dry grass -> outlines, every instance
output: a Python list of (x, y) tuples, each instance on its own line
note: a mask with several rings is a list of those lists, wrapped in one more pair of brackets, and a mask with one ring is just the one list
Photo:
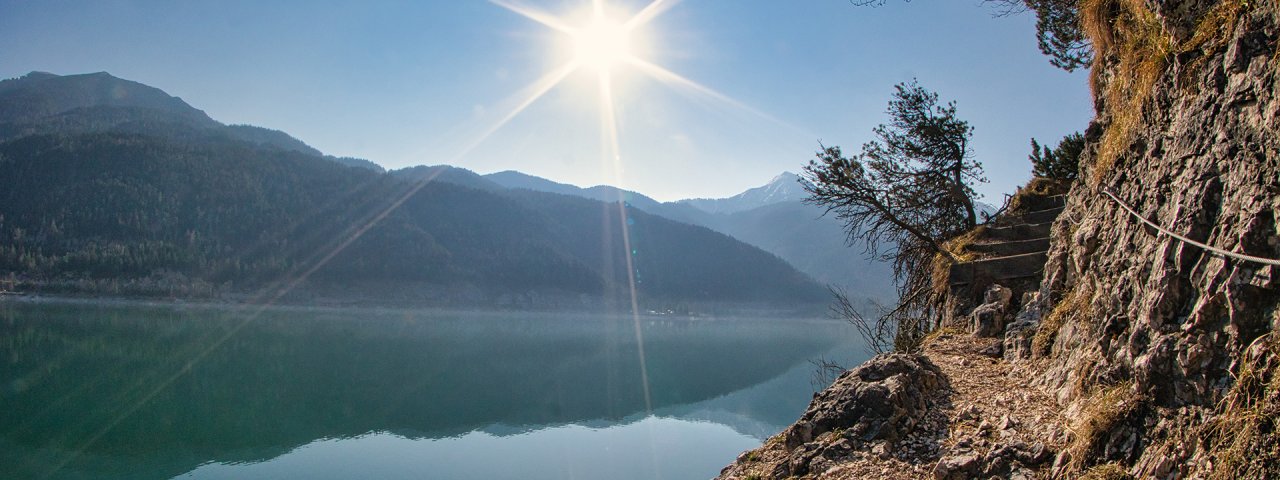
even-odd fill
[(1058, 332), (1071, 315), (1091, 316), (1090, 302), (1092, 294), (1090, 287), (1079, 285), (1070, 291), (1056, 304), (1054, 308), (1042, 321), (1032, 339), (1032, 355), (1041, 357), (1047, 356), (1050, 352)]
[[(1175, 46), (1155, 14), (1146, 7), (1144, 0), (1080, 0), (1081, 27), (1095, 48), (1095, 64), (1089, 81), (1094, 95), (1103, 99), (1110, 121), (1104, 131), (1095, 154), (1089, 181), (1094, 186), (1098, 185), (1114, 164), (1132, 145), (1156, 82), (1164, 72), (1172, 53), (1204, 50), (1202, 54), (1183, 71), (1180, 80), (1190, 78), (1212, 54), (1225, 49), (1238, 18), (1256, 8), (1280, 9), (1275, 0), (1222, 0), (1200, 18), (1191, 38)], [(1280, 59), (1280, 41), (1273, 56)], [(1104, 64), (1113, 65), (1111, 69), (1103, 69)]]
[[(1196, 56), (1181, 72), (1178, 79), (1187, 92), (1194, 94), (1198, 86), (1193, 80), (1215, 53), (1225, 49), (1231, 36), (1234, 26), (1239, 18), (1259, 2), (1244, 0), (1223, 0), (1207, 12), (1199, 21), (1191, 38), (1179, 45), (1179, 51), (1184, 53), (1201, 50), (1200, 55)], [(1275, 52), (1280, 55), (1280, 48)]]
[(1098, 450), (1111, 432), (1132, 414), (1144, 401), (1144, 397), (1134, 394), (1132, 383), (1125, 383), (1097, 392), (1086, 400), (1086, 404), (1072, 426), (1073, 439), (1066, 449), (1070, 454), (1069, 471), (1083, 471), (1089, 460), (1097, 458)]
[(1201, 18), (1191, 38), (1178, 48), (1185, 52), (1197, 49), (1203, 49), (1210, 53), (1225, 48), (1238, 18), (1251, 7), (1250, 2), (1243, 0), (1223, 0), (1215, 6)]
[(1134, 478), (1123, 466), (1118, 463), (1113, 462), (1091, 467), (1080, 475), (1079, 480), (1126, 480)]
[(986, 226), (979, 226), (974, 229), (944, 242), (942, 246), (950, 255), (939, 253), (935, 254), (932, 261), (931, 274), (931, 285), (933, 294), (938, 298), (948, 293), (950, 286), (950, 268), (953, 263), (970, 261), (976, 259), (977, 255), (966, 248), (973, 244), (986, 230)]
[(1093, 186), (1098, 185), (1114, 163), (1131, 145), (1141, 124), (1143, 113), (1157, 81), (1165, 69), (1172, 47), (1171, 40), (1156, 15), (1147, 8), (1143, 0), (1081, 0), (1081, 21), (1083, 29), (1094, 45), (1096, 62), (1114, 62), (1115, 66), (1110, 77), (1103, 80), (1100, 65), (1095, 65), (1090, 82), (1096, 96), (1102, 97), (1111, 120), (1104, 131), (1095, 155), (1090, 181)]
[(1035, 177), (1026, 184), (1018, 189), (1010, 200), (1007, 212), (1015, 214), (1022, 213), (1026, 213), (1032, 210), (1032, 209), (1023, 205), (1028, 202), (1027, 197), (1032, 196), (1046, 197), (1067, 194), (1070, 190), (1071, 186), (1069, 181), (1055, 179), (1042, 177)]
[(1225, 396), (1219, 406), (1219, 413), (1202, 427), (1201, 437), (1215, 460), (1215, 468), (1208, 478), (1217, 479), (1256, 478), (1280, 478), (1280, 421), (1280, 376), (1276, 373), (1280, 365), (1280, 341), (1273, 332), (1257, 339), (1245, 352), (1240, 361), (1235, 383)]

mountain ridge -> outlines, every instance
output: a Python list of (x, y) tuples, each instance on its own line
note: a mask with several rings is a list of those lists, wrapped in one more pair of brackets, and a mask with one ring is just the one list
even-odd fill
[(776, 176), (764, 185), (748, 189), (731, 197), (715, 199), (709, 198), (698, 198), (681, 200), (677, 202), (689, 204), (709, 213), (733, 213), (752, 209), (771, 204), (792, 201), (800, 201), (808, 196), (804, 189), (805, 181), (797, 174), (787, 171)]
[(172, 96), (160, 89), (137, 82), (116, 77), (106, 72), (70, 75), (58, 75), (46, 72), (32, 72), (23, 76), (0, 81), (0, 140), (41, 133), (65, 133), (70, 129), (86, 131), (116, 130), (137, 133), (153, 132), (159, 127), (186, 135), (224, 135), (264, 147), (304, 153), (345, 165), (379, 171), (385, 170), (369, 160), (326, 155), (302, 141), (282, 131), (250, 125), (226, 125), (211, 118), (205, 112), (190, 105), (179, 97)]
[[(662, 310), (688, 310), (699, 304), (722, 302), (813, 306), (824, 298), (820, 286), (776, 256), (709, 229), (597, 201), (556, 194), (502, 189), (472, 172), (450, 167), (424, 167), (388, 173), (344, 167), (279, 131), (254, 127), (203, 127), (187, 118), (147, 106), (79, 105), (41, 117), (38, 109), (26, 109), (26, 121), (0, 124), (0, 165), (8, 174), (0, 178), (0, 250), (0, 275), (7, 290), (180, 297), (285, 295), (291, 301), (383, 302), (437, 305), (482, 305), (527, 308), (616, 308), (636, 294), (640, 305)], [(19, 89), (7, 84), (0, 97)], [(634, 289), (627, 271), (634, 264)], [(623, 224), (631, 233), (624, 243)], [(275, 290), (293, 283), (298, 289)]]
[(638, 193), (607, 186), (584, 188), (514, 171), (505, 171), (481, 176), (503, 187), (541, 191), (618, 202), (620, 197), (634, 208), (681, 222), (706, 227), (772, 253), (825, 285), (853, 292), (855, 297), (882, 304), (889, 304), (896, 294), (892, 282), (892, 271), (888, 264), (855, 245), (851, 246), (842, 222), (829, 214), (821, 207), (804, 203), (803, 180), (794, 173), (784, 172), (763, 185), (723, 199), (689, 199), (663, 203)]

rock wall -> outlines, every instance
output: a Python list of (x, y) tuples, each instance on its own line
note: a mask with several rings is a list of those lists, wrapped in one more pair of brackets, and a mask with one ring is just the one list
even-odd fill
[[(946, 330), (924, 351), (938, 358), (935, 369), (911, 356), (879, 358), (845, 376), (820, 396), (796, 425), (726, 469), (720, 478), (924, 478), (926, 469), (933, 478), (1028, 478), (1045, 474), (1058, 478), (1280, 478), (1280, 308), (1280, 267), (1232, 259), (1156, 232), (1108, 196), (1113, 195), (1144, 218), (1177, 233), (1228, 252), (1280, 260), (1280, 0), (1080, 0), (1083, 23), (1099, 53), (1092, 77), (1098, 116), (1088, 127), (1081, 173), (1052, 225), (1041, 281), (1024, 299), (1007, 286), (956, 278), (954, 267), (936, 301), (939, 326), (963, 327), (970, 342), (992, 342), (972, 354), (1003, 358), (1005, 362), (944, 353)], [(984, 407), (990, 413), (1005, 408), (1010, 419), (1033, 404), (1028, 395), (1063, 408), (1065, 415), (1023, 420), (1052, 426), (1034, 442), (1006, 442), (986, 418), (968, 435), (972, 415), (946, 407), (953, 402), (976, 404), (996, 393), (1022, 389), (1022, 404), (1007, 398)], [(909, 386), (902, 395), (882, 395), (885, 385)], [(1036, 445), (1007, 456), (1005, 445)], [(1040, 469), (1049, 455), (1055, 455), (1050, 473)], [(907, 442), (893, 440), (916, 428)], [(1012, 377), (1035, 379), (1014, 385)]]
[[(1280, 258), (1280, 87), (1277, 82), (1279, 24), (1276, 3), (1269, 1), (1112, 0), (1111, 4), (1138, 3), (1156, 17), (1170, 46), (1128, 145), (1109, 165), (1099, 161), (1099, 142), (1109, 129), (1122, 128), (1103, 93), (1098, 95), (1099, 114), (1086, 133), (1090, 145), (1081, 163), (1086, 166), (1054, 228), (1044, 279), (1037, 296), (1023, 311), (1039, 312), (1035, 334), (1043, 351), (1031, 352), (1045, 363), (1040, 385), (1051, 388), (1077, 424), (1074, 446), (1059, 458), (1059, 474), (1111, 463), (1140, 478), (1197, 478), (1226, 467), (1207, 427), (1225, 413), (1221, 401), (1233, 387), (1247, 350), (1267, 342), (1280, 323), (1280, 268), (1239, 261), (1212, 254), (1147, 228), (1102, 192), (1110, 191), (1154, 223), (1221, 249), (1268, 258)], [(1102, 92), (1124, 72), (1119, 59), (1105, 54), (1095, 68), (1095, 92)], [(1247, 471), (1267, 476), (1280, 465)]]

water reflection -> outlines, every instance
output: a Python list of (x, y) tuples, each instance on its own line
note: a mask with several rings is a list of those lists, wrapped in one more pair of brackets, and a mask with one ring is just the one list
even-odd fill
[[(847, 330), (836, 324), (795, 320), (674, 320), (663, 317), (646, 318), (644, 329), (654, 412), (645, 412), (633, 327), (627, 316), (292, 310), (272, 311), (244, 327), (198, 362), (189, 361), (242, 323), (234, 310), (71, 305), (11, 304), (0, 306), (0, 470), (21, 478), (168, 478), (185, 474), (199, 478), (314, 477), (308, 471), (344, 472), (337, 465), (371, 469), (357, 475), (320, 475), (326, 477), (391, 477), (494, 478), (443, 473), (473, 460), (472, 473), (482, 473), (532, 454), (549, 478), (620, 478), (607, 470), (631, 464), (632, 478), (681, 478), (664, 468), (691, 464), (680, 456), (696, 456), (709, 445), (723, 445), (729, 454), (702, 451), (701, 462), (722, 466), (735, 453), (793, 421), (806, 402), (808, 360), (847, 343)], [(579, 461), (565, 451), (597, 459), (649, 456), (662, 462)], [(377, 463), (378, 456), (402, 448), (412, 460)], [(655, 465), (648, 471), (634, 471), (638, 465)], [(571, 467), (594, 473), (559, 471)], [(172, 378), (166, 389), (153, 388)], [(592, 450), (608, 446), (613, 453)]]

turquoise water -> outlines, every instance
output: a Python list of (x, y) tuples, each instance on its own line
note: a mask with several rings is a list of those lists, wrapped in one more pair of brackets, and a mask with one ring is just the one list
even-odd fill
[(244, 478), (639, 479), (710, 478), (737, 456), (795, 420), (809, 401), (816, 357), (855, 362), (861, 351), (849, 327), (830, 321), (784, 318), (678, 318), (642, 315), (638, 324), (626, 315), (279, 309), (257, 312), (242, 309), (12, 303), (0, 305), (0, 470), (5, 478), (151, 478), (236, 479)]

